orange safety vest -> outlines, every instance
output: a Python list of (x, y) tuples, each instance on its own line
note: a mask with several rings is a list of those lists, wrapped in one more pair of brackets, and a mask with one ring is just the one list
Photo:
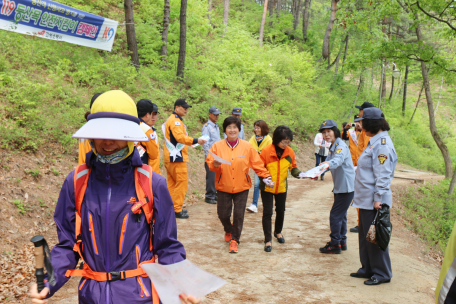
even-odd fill
[[(155, 255), (151, 260), (140, 263), (137, 259), (137, 269), (118, 272), (119, 273), (94, 272), (84, 260), (81, 251), (82, 240), (81, 227), (81, 208), (91, 170), (85, 163), (77, 167), (74, 174), (75, 204), (76, 209), (75, 230), (75, 242), (73, 250), (77, 252), (83, 261), (83, 265), (82, 269), (67, 270), (65, 277), (76, 276), (81, 276), (87, 279), (91, 279), (97, 281), (108, 281), (123, 280), (127, 278), (136, 277), (142, 287), (142, 282), (139, 277), (147, 277), (147, 275), (140, 265), (155, 262)], [(143, 211), (151, 228), (150, 250), (153, 250), (152, 237), (153, 205), (152, 176), (153, 172), (151, 167), (146, 165), (142, 165), (142, 167), (135, 168), (135, 187), (138, 198), (138, 202), (131, 207), (133, 213), (139, 214)], [(152, 289), (152, 304), (159, 304), (159, 297), (151, 281)]]

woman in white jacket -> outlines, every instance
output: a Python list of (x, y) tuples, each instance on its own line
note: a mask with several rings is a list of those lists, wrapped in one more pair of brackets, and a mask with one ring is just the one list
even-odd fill
[[(328, 154), (329, 148), (331, 144), (332, 143), (326, 142), (323, 138), (322, 133), (317, 133), (314, 140), (315, 149), (316, 165), (317, 167), (320, 163), (325, 161)], [(324, 172), (321, 176), (321, 180), (324, 180)], [(314, 179), (317, 180), (319, 179)]]

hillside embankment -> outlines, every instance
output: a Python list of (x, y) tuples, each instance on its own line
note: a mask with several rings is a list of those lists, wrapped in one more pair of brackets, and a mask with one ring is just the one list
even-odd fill
[[(361, 280), (350, 278), (349, 273), (358, 270), (359, 264), (357, 234), (348, 233), (349, 250), (340, 255), (330, 256), (320, 254), (318, 249), (329, 240), (329, 212), (333, 202), (331, 174), (326, 174), (326, 181), (296, 180), (291, 178), (284, 231), (286, 243), (282, 245), (274, 241), (272, 253), (264, 253), (263, 248), (263, 235), (261, 223), (262, 205), (260, 204), (258, 213), (246, 215), (243, 233), (238, 255), (229, 254), (227, 245), (223, 240), (223, 229), (218, 219), (215, 206), (204, 203), (204, 181), (203, 152), (195, 149), (190, 149), (189, 178), (189, 188), (186, 204), (190, 216), (190, 220), (178, 220), (178, 238), (185, 246), (189, 260), (201, 267), (224, 278), (229, 283), (221, 289), (207, 296), (205, 303), (370, 303), (380, 299), (382, 303), (432, 303), (439, 272), (440, 256), (427, 248), (417, 235), (412, 233), (394, 208), (392, 217), (394, 230), (390, 249), (394, 275), (392, 283), (376, 287), (365, 287)], [(30, 238), (36, 234), (44, 234), (51, 246), (57, 243), (56, 229), (52, 218), (53, 212), (63, 180), (76, 164), (77, 153), (53, 155), (43, 152), (32, 154), (0, 151), (2, 157), (0, 175), (0, 197), (2, 201), (0, 215), (0, 267), (2, 275), (0, 279), (0, 301), (7, 303), (29, 303), (26, 297), (28, 286), (33, 280), (33, 258)], [(68, 304), (77, 303), (77, 291), (78, 279), (71, 279), (53, 298), (50, 303)], [(300, 168), (304, 170), (314, 166), (313, 146), (308, 143), (298, 143), (297, 161)], [(442, 178), (438, 175), (416, 172), (399, 165), (397, 175), (422, 179), (428, 182)], [(414, 186), (413, 180), (394, 179), (393, 188)], [(351, 207), (348, 214), (350, 227), (356, 226), (356, 211)], [(250, 191), (250, 201), (254, 191)]]

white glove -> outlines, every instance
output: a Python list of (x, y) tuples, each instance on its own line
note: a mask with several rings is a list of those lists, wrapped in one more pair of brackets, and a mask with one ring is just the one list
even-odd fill
[(300, 178), (304, 178), (307, 177), (305, 173), (303, 172), (299, 172), (301, 173), (297, 176)]
[(263, 181), (266, 185), (267, 186), (271, 188), (274, 188), (274, 183), (271, 178), (272, 177), (267, 177), (269, 178), (264, 178)]

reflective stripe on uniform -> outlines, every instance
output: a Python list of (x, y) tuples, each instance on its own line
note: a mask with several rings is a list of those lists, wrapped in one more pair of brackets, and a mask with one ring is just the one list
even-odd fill
[(82, 171), (77, 174), (76, 179), (78, 179), (83, 176), (86, 175), (89, 171), (90, 170), (86, 169)]
[(454, 282), (456, 275), (456, 258), (455, 258), (452, 263), (446, 275), (440, 291), (439, 296), (438, 303), (440, 304), (444, 304), (446, 300), (449, 291), (451, 287)]
[(144, 174), (148, 178), (150, 177), (149, 172), (141, 168), (137, 168), (137, 171), (140, 173)]

